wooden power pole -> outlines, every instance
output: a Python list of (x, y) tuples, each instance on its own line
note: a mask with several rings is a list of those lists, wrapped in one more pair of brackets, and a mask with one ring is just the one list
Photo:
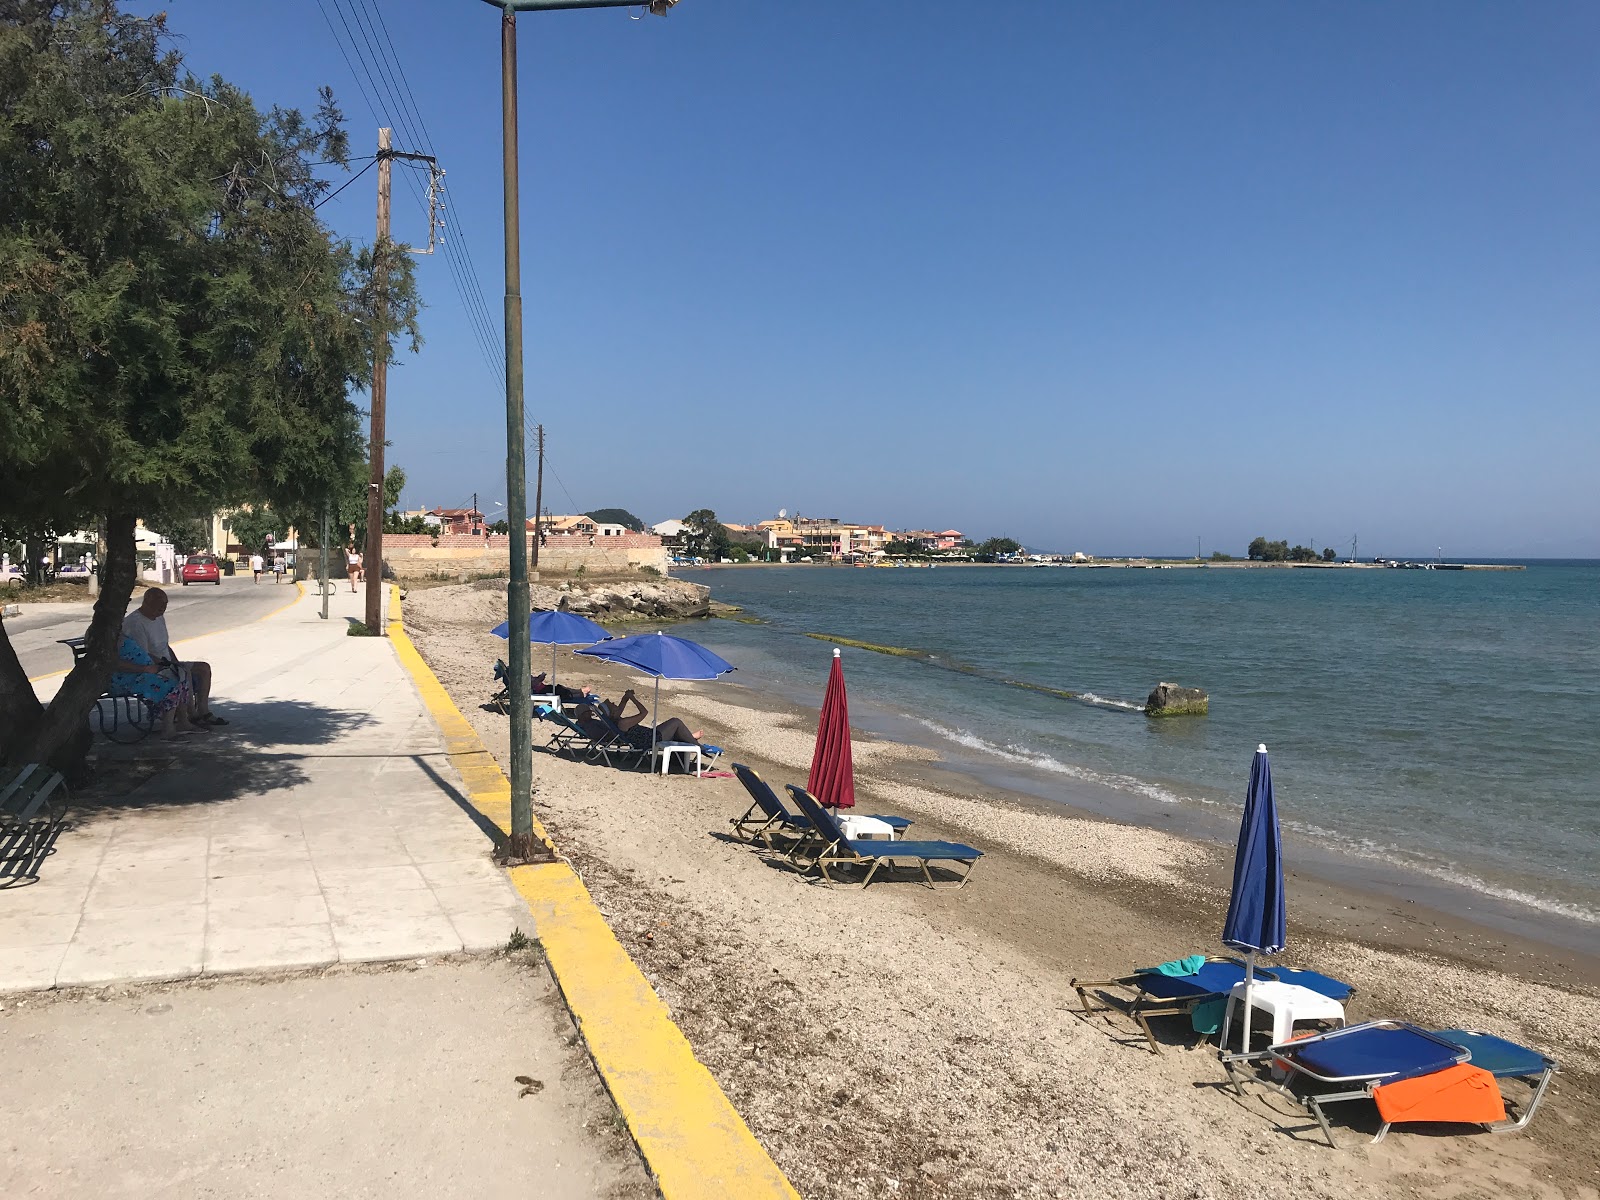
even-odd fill
[(379, 129), (376, 248), (373, 271), (375, 336), (369, 440), (370, 468), (366, 542), (364, 560), (366, 576), (365, 623), (371, 635), (382, 636), (386, 633), (382, 618), (384, 481), (384, 450), (386, 434), (386, 382), (389, 341), (386, 323), (386, 292), (389, 254), (392, 250), (390, 235), (391, 151), (393, 130)]

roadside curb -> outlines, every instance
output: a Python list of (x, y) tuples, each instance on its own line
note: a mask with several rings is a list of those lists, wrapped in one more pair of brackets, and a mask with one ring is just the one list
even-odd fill
[[(667, 1008), (613, 933), (577, 873), (564, 862), (510, 868), (510, 880), (528, 905), (549, 966), (597, 1068), (665, 1200), (780, 1197), (799, 1200), (798, 1194), (744, 1121), (671, 1018)], [(448, 756), (460, 775), (472, 805), (509, 837), (510, 786), (506, 776), (404, 632), (398, 587), (392, 589), (388, 638), (443, 735)], [(535, 815), (534, 832), (546, 846), (556, 849)]]

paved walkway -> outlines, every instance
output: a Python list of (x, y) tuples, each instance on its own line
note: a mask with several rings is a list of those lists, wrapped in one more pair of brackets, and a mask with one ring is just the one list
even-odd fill
[[(416, 957), (502, 946), (528, 911), (488, 857), (493, 843), (467, 806), (438, 729), (386, 639), (346, 637), (347, 618), (359, 618), (363, 597), (341, 589), (325, 622), (314, 593), (261, 621), (176, 646), (181, 655), (211, 661), (217, 681), (216, 711), (233, 721), (229, 728), (165, 743), (152, 738), (130, 749), (102, 745), (100, 792), (83, 798), (32, 885), (1, 878), (0, 917), (0, 991)], [(53, 694), (59, 679), (36, 684), (41, 695)]]

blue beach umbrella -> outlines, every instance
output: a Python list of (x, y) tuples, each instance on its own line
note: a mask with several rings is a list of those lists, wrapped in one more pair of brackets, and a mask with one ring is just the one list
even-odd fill
[(1228, 947), (1246, 954), (1246, 968), (1241, 1052), (1247, 1051), (1250, 1021), (1250, 991), (1256, 954), (1278, 954), (1286, 946), (1286, 913), (1279, 823), (1266, 745), (1261, 744), (1254, 755), (1236, 852), (1231, 897), (1221, 939)]
[[(559, 610), (530, 612), (529, 623), (530, 642), (534, 644), (547, 644), (551, 646), (552, 662), (549, 684), (553, 691), (556, 681), (556, 646), (561, 645), (590, 645), (610, 638), (609, 634), (595, 622), (576, 614)], [(495, 636), (509, 640), (509, 622), (502, 622), (490, 631)]]
[(656, 746), (655, 725), (659, 723), (659, 683), (662, 678), (681, 680), (708, 680), (737, 669), (713, 652), (691, 641), (659, 632), (612, 640), (575, 652), (578, 654), (620, 664), (655, 678), (655, 695), (652, 710), (652, 757)]

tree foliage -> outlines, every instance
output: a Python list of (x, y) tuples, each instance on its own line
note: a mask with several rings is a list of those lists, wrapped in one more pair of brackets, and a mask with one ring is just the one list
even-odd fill
[[(312, 505), (363, 453), (358, 412), (348, 394), (368, 381), (376, 336), (417, 332), (410, 260), (387, 245), (363, 252), (331, 236), (314, 211), (330, 185), (312, 169), (318, 163), (343, 164), (348, 150), (340, 113), (326, 89), (310, 118), (293, 109), (258, 109), (247, 94), (217, 76), (203, 81), (185, 72), (162, 15), (144, 18), (120, 11), (110, 0), (0, 0), (0, 391), (7, 406), (0, 433), (0, 537), (101, 526), (107, 535), (101, 594), (82, 659), (43, 714), (0, 626), (0, 756), (53, 758), (82, 733), (88, 710), (112, 668), (120, 619), (134, 583), (134, 516), (263, 503), (285, 510)], [(386, 266), (381, 327), (373, 278), (379, 257)]]
[(1322, 561), (1330, 563), (1337, 561), (1337, 552), (1333, 547), (1329, 546), (1324, 548), (1321, 554)]
[(683, 550), (690, 556), (707, 558), (715, 561), (727, 555), (731, 541), (727, 530), (718, 519), (713, 510), (700, 508), (683, 518), (685, 528), (682, 539)]
[(1247, 551), (1247, 557), (1253, 561), (1276, 562), (1287, 561), (1290, 550), (1288, 541), (1269, 541), (1263, 537), (1257, 537), (1250, 542)]
[(583, 514), (596, 523), (619, 524), (636, 533), (645, 532), (645, 525), (641, 518), (624, 508), (613, 507), (600, 509)]
[(975, 557), (981, 562), (993, 562), (1020, 552), (1023, 548), (1020, 543), (1008, 537), (991, 537), (975, 547)]

